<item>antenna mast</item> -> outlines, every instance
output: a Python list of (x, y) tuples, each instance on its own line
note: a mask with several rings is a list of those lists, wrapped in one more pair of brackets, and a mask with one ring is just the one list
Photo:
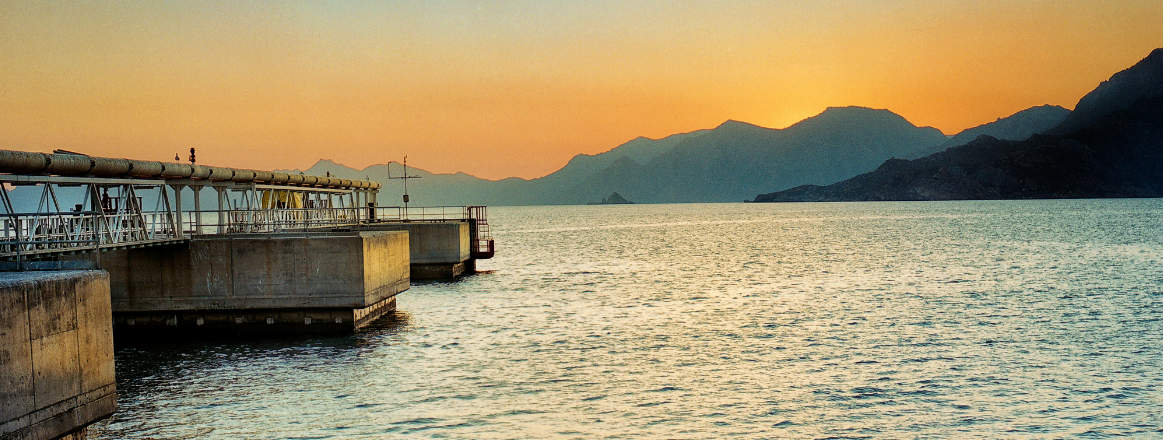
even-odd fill
[(403, 218), (405, 219), (409, 202), (409, 196), (407, 186), (408, 179), (417, 179), (422, 177), (416, 175), (412, 176), (407, 174), (407, 167), (406, 163), (407, 159), (407, 155), (404, 155), (402, 163), (403, 171), (401, 176), (393, 176), (391, 172), (390, 166), (392, 162), (388, 162), (387, 165), (388, 178), (392, 180), (397, 179), (401, 179), (403, 182), (403, 194), (404, 214)]

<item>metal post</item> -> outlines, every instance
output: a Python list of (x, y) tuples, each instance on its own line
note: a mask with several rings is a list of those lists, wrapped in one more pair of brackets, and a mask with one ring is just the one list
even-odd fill
[(358, 220), (362, 220), (363, 216), (366, 216), (365, 220), (370, 221), (369, 216), (364, 215), (366, 214), (363, 208), (365, 205), (365, 191), (359, 190), (354, 191), (358, 196), (357, 204), (353, 204), (353, 209), (358, 212)]
[(184, 185), (178, 184), (170, 185), (174, 191), (175, 197), (174, 215), (175, 214), (174, 224), (175, 238), (183, 238), (182, 206), (181, 197), (181, 191)]
[(218, 209), (218, 215), (217, 234), (223, 234), (225, 230), (225, 216), (226, 188), (221, 186), (213, 187), (217, 193)]
[(21, 241), (21, 226), (22, 228), (20, 217), (14, 218), (16, 226), (16, 236), (17, 252), (17, 269), (22, 272), (25, 268), (23, 258), (23, 249), (24, 247)]
[(356, 198), (357, 190), (351, 190), (349, 193), (349, 206), (347, 211), (353, 211), (353, 219), (355, 222), (359, 221), (357, 209), (358, 203)]
[(375, 204), (371, 199), (371, 191), (365, 191), (364, 201), (368, 211), (367, 214), (367, 221), (371, 223), (376, 222), (376, 208)]
[(194, 197), (195, 234), (197, 235), (202, 233), (201, 209), (200, 204), (200, 196), (202, 185), (192, 185), (191, 187), (193, 191)]

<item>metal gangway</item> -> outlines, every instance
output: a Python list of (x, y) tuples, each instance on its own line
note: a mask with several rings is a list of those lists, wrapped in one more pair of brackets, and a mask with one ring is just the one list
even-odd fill
[[(0, 150), (0, 260), (17, 261), (99, 250), (163, 245), (182, 242), (199, 235), (254, 234), (312, 231), (387, 222), (467, 221), (472, 226), (473, 254), (480, 258), (491, 258), (494, 248), (484, 206), (411, 207), (377, 206), (378, 182), (276, 172), (96, 157), (67, 152), (50, 154)], [(201, 209), (201, 192), (214, 190), (216, 201), (214, 209)], [(184, 209), (183, 193), (192, 198), (194, 209)]]

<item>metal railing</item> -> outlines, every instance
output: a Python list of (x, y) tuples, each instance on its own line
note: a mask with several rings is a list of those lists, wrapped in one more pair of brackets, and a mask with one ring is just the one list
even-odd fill
[(464, 220), (469, 220), (467, 206), (405, 207), (394, 206), (392, 207), (380, 207), (374, 208), (374, 219), (378, 221), (441, 221)]
[(491, 259), (494, 255), (494, 240), (491, 235), (490, 225), (487, 220), (487, 210), (486, 206), (469, 206), (465, 207), (466, 213), (466, 217), (473, 228), (472, 247), (472, 257), (478, 259)]
[[(469, 213), (471, 207), (460, 206), (414, 207), (391, 207), (298, 208), (247, 209), (188, 211), (182, 211), (180, 221), (184, 233), (189, 235), (212, 234), (252, 233), (299, 231), (383, 222), (421, 222), (466, 221), (474, 220)], [(480, 216), (486, 216), (486, 208), (479, 207)], [(480, 221), (486, 226), (486, 219)]]
[(141, 211), (97, 212), (81, 211), (38, 213), (0, 213), (0, 258), (19, 260), (26, 256), (173, 242), (195, 235), (202, 235), (307, 231), (385, 222), (417, 222), (468, 221), (472, 226), (472, 250), (482, 258), (489, 258), (495, 250), (486, 216), (486, 206), (442, 206), (438, 207), (380, 207), (238, 209), (219, 211)]
[(178, 239), (168, 212), (145, 212), (132, 215), (112, 215), (95, 212), (65, 212), (61, 213), (0, 213), (0, 257), (10, 257), (95, 249), (105, 246), (126, 246), (174, 240)]

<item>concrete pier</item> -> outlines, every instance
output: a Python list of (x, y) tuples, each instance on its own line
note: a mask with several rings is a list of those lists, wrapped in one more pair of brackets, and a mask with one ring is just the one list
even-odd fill
[(352, 331), (395, 309), (395, 296), (409, 288), (410, 239), (407, 233), (395, 231), (368, 231), (208, 236), (197, 237), (178, 245), (110, 251), (101, 255), (100, 266), (110, 272), (114, 324), (120, 333), (147, 334), (160, 330), (223, 332), (272, 332), (276, 333)]
[(367, 231), (407, 231), (410, 235), (410, 278), (417, 280), (450, 280), (475, 270), (475, 260), (471, 258), (470, 227), (467, 221), (446, 221), (442, 222), (418, 222), (378, 223), (361, 226), (358, 230)]
[(41, 272), (0, 273), (0, 439), (17, 439), (84, 438), (87, 426), (114, 413), (116, 403), (109, 281), (108, 275), (101, 271), (47, 271)]

